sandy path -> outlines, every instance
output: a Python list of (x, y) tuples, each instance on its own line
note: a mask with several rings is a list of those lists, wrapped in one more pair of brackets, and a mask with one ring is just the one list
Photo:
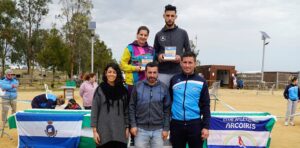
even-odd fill
[[(221, 100), (233, 107), (239, 111), (259, 111), (268, 112), (279, 117), (285, 115), (286, 105), (286, 100), (282, 96), (282, 91), (276, 91), (273, 96), (270, 92), (266, 92), (256, 95), (256, 91), (252, 90), (238, 90), (224, 89), (219, 91), (218, 95)], [(296, 126), (292, 127), (291, 125), (287, 127), (283, 125), (283, 118), (278, 118), (277, 122), (274, 127), (272, 133), (272, 137), (271, 148), (294, 148), (299, 147), (300, 143), (300, 118), (299, 116), (295, 118), (295, 122)], [(15, 148), (18, 144), (17, 133), (16, 129), (8, 130), (6, 127), (6, 131), (13, 136), (13, 140), (9, 140), (7, 136), (0, 138), (0, 147), (11, 148)], [(25, 100), (29, 100), (35, 96), (43, 92), (19, 92), (19, 99)], [(18, 110), (22, 110), (30, 108), (30, 104), (22, 103), (18, 103)], [(216, 104), (217, 111), (230, 111), (225, 107), (219, 103)], [(75, 97), (76, 101), (80, 104), (82, 102), (78, 94), (78, 91), (75, 91)], [(63, 92), (61, 91), (53, 93), (57, 94), (61, 94)], [(296, 112), (300, 112), (299, 105)]]

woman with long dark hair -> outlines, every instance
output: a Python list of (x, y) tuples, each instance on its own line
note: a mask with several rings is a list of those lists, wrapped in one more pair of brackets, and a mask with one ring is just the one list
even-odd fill
[(91, 126), (93, 129), (94, 140), (99, 148), (127, 148), (127, 139), (129, 134), (128, 125), (128, 92), (123, 83), (124, 79), (123, 79), (121, 71), (118, 65), (114, 63), (109, 63), (106, 67), (103, 73), (102, 79), (103, 81), (98, 87), (95, 92), (93, 101), (92, 105), (91, 118)]

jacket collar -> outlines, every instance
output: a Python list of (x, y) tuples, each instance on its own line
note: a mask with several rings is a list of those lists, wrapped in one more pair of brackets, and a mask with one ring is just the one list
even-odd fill
[(170, 29), (165, 26), (162, 28), (162, 31), (166, 32), (164, 31), (170, 31), (174, 30), (178, 28), (179, 27), (175, 24), (174, 28), (172, 28)]
[(157, 82), (153, 85), (149, 85), (148, 80), (146, 79), (144, 80), (143, 81), (143, 82), (145, 85), (154, 87), (160, 85), (160, 83), (161, 83), (159, 79), (157, 79)]
[(183, 71), (181, 74), (184, 78), (185, 77), (189, 78), (195, 76), (196, 75), (195, 71), (194, 73), (189, 75), (184, 73)]
[[(129, 45), (140, 46), (137, 42), (136, 40), (134, 41)], [(148, 47), (149, 46), (147, 42), (141, 47)]]

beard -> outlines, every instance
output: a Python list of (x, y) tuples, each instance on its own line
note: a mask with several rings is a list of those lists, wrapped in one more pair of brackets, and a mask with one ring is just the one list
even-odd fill
[(174, 24), (174, 22), (169, 21), (171, 22), (166, 21), (165, 23), (167, 27), (172, 27)]
[(147, 78), (148, 82), (149, 82), (153, 83), (157, 81), (157, 78), (153, 77), (149, 77)]

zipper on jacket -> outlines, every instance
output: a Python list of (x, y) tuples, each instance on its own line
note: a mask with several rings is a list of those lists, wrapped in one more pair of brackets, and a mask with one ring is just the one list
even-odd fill
[(150, 120), (151, 122), (150, 118), (151, 118), (150, 114), (151, 108), (150, 110), (151, 105), (151, 101), (153, 96), (152, 87), (151, 85), (150, 87), (150, 95), (149, 108), (149, 112), (148, 110), (149, 117), (148, 128), (150, 128)]
[(186, 121), (185, 114), (185, 103), (186, 91), (188, 78), (188, 74), (187, 77), (185, 85), (184, 93), (183, 106), (184, 117), (184, 121)]

